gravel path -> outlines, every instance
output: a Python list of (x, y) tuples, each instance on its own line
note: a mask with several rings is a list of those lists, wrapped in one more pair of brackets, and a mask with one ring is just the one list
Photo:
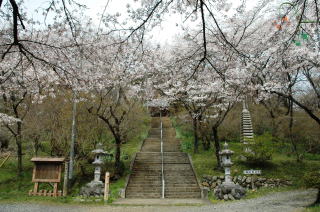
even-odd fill
[(315, 201), (317, 190), (313, 189), (307, 190), (298, 190), (286, 192), (280, 192), (269, 194), (265, 196), (253, 199), (208, 205), (204, 206), (127, 206), (98, 206), (76, 205), (59, 205), (48, 204), (10, 203), (0, 204), (0, 212), (73, 212), (125, 212), (160, 212), (164, 211), (169, 212), (210, 212), (214, 211), (219, 212), (288, 212), (293, 212), (301, 211), (305, 207), (311, 204)]

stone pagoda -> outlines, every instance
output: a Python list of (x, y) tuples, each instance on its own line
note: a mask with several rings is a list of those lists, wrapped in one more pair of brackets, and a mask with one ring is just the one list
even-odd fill
[(100, 143), (98, 143), (95, 150), (92, 151), (93, 154), (94, 152), (95, 158), (92, 164), (95, 166), (94, 175), (94, 179), (89, 183), (82, 187), (80, 191), (80, 195), (83, 195), (87, 197), (90, 196), (96, 196), (94, 197), (100, 196), (98, 197), (103, 196), (104, 192), (104, 183), (100, 180), (101, 174), (101, 167), (103, 164), (104, 163), (102, 159), (103, 155), (104, 156), (108, 154), (102, 149), (102, 144)]
[(240, 140), (245, 146), (245, 152), (251, 152), (249, 147), (251, 143), (255, 142), (254, 141), (254, 137), (252, 124), (250, 112), (249, 113), (247, 102), (245, 99), (243, 102), (243, 108), (241, 116), (241, 131)]

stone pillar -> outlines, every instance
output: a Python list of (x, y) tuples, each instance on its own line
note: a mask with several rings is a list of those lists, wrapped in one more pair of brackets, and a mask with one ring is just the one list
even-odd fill
[(101, 172), (101, 168), (102, 167), (99, 166), (95, 167), (94, 176), (94, 181), (100, 181)]

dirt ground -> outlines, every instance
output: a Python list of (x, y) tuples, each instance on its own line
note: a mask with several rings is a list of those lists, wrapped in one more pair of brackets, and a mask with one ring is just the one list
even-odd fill
[(302, 211), (304, 207), (308, 206), (314, 202), (316, 198), (317, 190), (313, 189), (306, 190), (297, 190), (293, 191), (272, 193), (265, 196), (253, 199), (228, 202), (216, 204), (206, 204), (194, 206), (187, 206), (181, 203), (181, 199), (178, 207), (174, 201), (166, 205), (155, 204), (146, 200), (142, 201), (144, 205), (120, 205), (92, 206), (72, 204), (64, 205), (25, 203), (0, 203), (0, 211), (3, 212), (77, 212), (143, 212), (198, 212), (211, 212), (213, 211), (226, 212), (295, 212)]

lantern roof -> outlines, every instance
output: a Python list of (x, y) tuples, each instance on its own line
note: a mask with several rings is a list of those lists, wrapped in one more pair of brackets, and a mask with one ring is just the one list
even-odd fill
[(228, 145), (226, 141), (223, 146), (225, 148), (223, 150), (218, 153), (221, 155), (230, 155), (234, 154), (234, 151), (230, 150), (229, 148), (228, 150)]
[(100, 165), (103, 164), (103, 161), (99, 160), (95, 160), (92, 164), (96, 165)]
[(102, 149), (102, 145), (103, 144), (99, 143), (96, 145), (96, 149), (92, 151), (92, 153), (97, 154), (107, 154), (107, 152), (106, 152)]

